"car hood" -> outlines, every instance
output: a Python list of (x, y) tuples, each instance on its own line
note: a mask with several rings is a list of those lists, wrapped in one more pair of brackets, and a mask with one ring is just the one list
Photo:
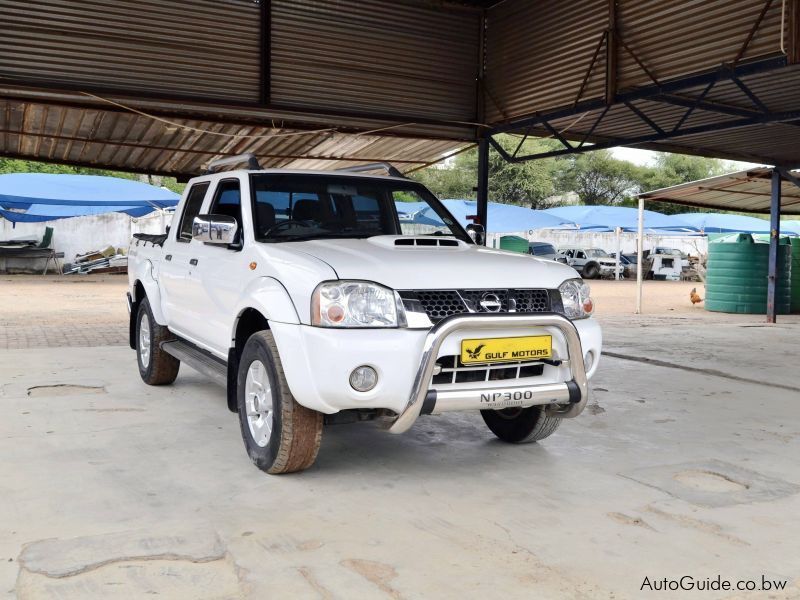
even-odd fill
[(329, 265), (340, 279), (352, 279), (373, 281), (397, 290), (428, 289), (499, 288), (557, 288), (564, 280), (577, 277), (576, 270), (563, 264), (537, 258), (530, 255), (492, 249), (459, 242), (456, 247), (438, 246), (396, 245), (396, 241), (424, 239), (426, 243), (446, 238), (415, 238), (392, 236), (378, 236), (366, 239), (318, 240), (287, 243), (297, 250), (315, 257)]

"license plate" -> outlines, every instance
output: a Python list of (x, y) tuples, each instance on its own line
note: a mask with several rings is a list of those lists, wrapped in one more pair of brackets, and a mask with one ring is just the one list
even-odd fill
[(461, 360), (462, 364), (513, 362), (541, 359), (548, 359), (552, 357), (552, 336), (548, 335), (535, 336), (461, 340)]

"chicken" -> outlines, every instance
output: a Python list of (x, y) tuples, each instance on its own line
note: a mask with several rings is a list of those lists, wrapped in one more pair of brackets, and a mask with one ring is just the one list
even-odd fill
[(693, 288), (690, 292), (690, 300), (693, 306), (694, 305), (703, 302), (703, 298), (700, 297), (697, 293), (697, 292), (696, 288)]

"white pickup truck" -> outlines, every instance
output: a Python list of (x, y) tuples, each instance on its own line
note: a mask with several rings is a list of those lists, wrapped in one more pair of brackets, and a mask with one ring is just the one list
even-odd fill
[[(323, 172), (261, 169), (251, 158), (248, 170), (217, 171), (229, 158), (189, 182), (166, 235), (134, 235), (129, 255), (130, 346), (136, 350), (140, 375), (151, 386), (173, 383), (183, 362), (226, 386), (228, 408), (239, 415), (242, 436), (249, 456), (260, 469), (275, 474), (302, 470), (314, 464), (324, 423), (377, 420), (392, 434), (407, 431), (420, 415), (478, 409), (492, 433), (511, 443), (534, 441), (550, 436), (563, 419), (578, 416), (588, 402), (588, 380), (596, 371), (601, 350), (601, 331), (593, 318), (589, 289), (568, 266), (522, 254), (493, 250), (481, 245), (482, 227), (462, 228), (431, 192), (387, 165), (390, 176), (367, 175), (366, 168)], [(401, 223), (395, 202), (422, 202), (431, 206), (424, 223)]]

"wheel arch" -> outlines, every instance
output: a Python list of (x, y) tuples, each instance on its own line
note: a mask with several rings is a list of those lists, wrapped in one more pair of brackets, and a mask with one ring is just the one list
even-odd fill
[(227, 371), (227, 404), (230, 411), (237, 413), (237, 384), (239, 364), (239, 360), (247, 340), (256, 332), (270, 329), (268, 319), (260, 310), (249, 306), (239, 311), (234, 322), (232, 344), (228, 352)]

